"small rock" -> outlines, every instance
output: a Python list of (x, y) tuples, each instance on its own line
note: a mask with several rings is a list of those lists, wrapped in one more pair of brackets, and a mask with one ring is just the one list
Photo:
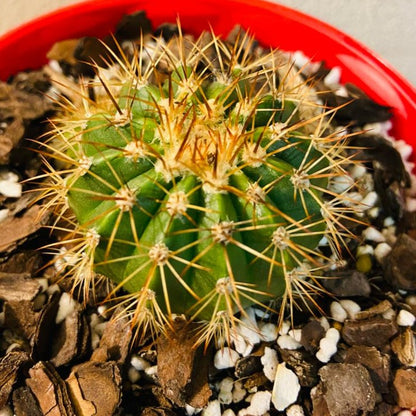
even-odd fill
[(295, 404), (291, 406), (286, 410), (286, 416), (305, 416), (305, 414), (303, 408), (299, 405), (297, 404)]
[(383, 300), (377, 304), (363, 311), (359, 312), (355, 315), (355, 319), (358, 320), (364, 320), (370, 318), (375, 317), (378, 315), (382, 315), (389, 310), (393, 308), (391, 302), (387, 300)]
[(217, 351), (214, 358), (214, 365), (218, 370), (234, 367), (236, 363), (239, 358), (239, 354), (234, 350), (228, 347), (225, 347), (220, 350)]
[(368, 371), (365, 367), (360, 364), (328, 364), (320, 369), (319, 374), (321, 378), (321, 390), (328, 409), (331, 416), (349, 416), (369, 413), (374, 409), (376, 402), (376, 393)]
[(397, 317), (397, 324), (400, 326), (408, 326), (410, 327), (414, 325), (416, 318), (413, 314), (403, 309), (401, 309)]
[(302, 329), (302, 333), (300, 342), (305, 349), (309, 352), (313, 353), (318, 349), (320, 340), (325, 336), (325, 330), (319, 322), (315, 320), (312, 320), (305, 325)]
[(349, 319), (355, 319), (356, 315), (361, 311), (361, 307), (355, 302), (349, 299), (344, 299), (339, 302), (344, 309), (347, 313)]
[(392, 340), (391, 346), (398, 359), (403, 365), (415, 367), (416, 365), (416, 345), (415, 338), (412, 331), (410, 327), (408, 327), (401, 334)]
[(342, 331), (342, 337), (349, 345), (359, 345), (374, 346), (377, 348), (381, 348), (389, 342), (390, 338), (394, 336), (398, 331), (396, 322), (377, 317), (361, 321), (351, 321), (349, 320), (345, 321)]
[(299, 379), (293, 371), (287, 368), (285, 363), (283, 363), (278, 365), (277, 371), (272, 393), (271, 399), (275, 407), (279, 411), (283, 411), (290, 405), (296, 402), (300, 389)]
[(341, 323), (345, 321), (346, 320), (348, 316), (346, 310), (341, 306), (342, 305), (338, 302), (335, 301), (331, 303), (330, 308), (331, 317), (336, 321)]
[(347, 350), (344, 360), (344, 363), (348, 364), (352, 364), (356, 363), (361, 364), (366, 367), (369, 372), (375, 388), (377, 392), (384, 394), (389, 392), (389, 384), (391, 375), (390, 366), (390, 355), (386, 354), (383, 354), (374, 347), (370, 347), (361, 345), (353, 346)]
[(400, 234), (389, 255), (385, 261), (384, 267), (386, 280), (394, 287), (399, 289), (415, 291), (416, 289), (416, 240), (415, 240), (406, 234)]
[(278, 337), (277, 342), (278, 346), (281, 348), (290, 350), (294, 350), (298, 349), (302, 347), (302, 345), (289, 335), (282, 335)]
[(260, 391), (253, 394), (250, 404), (249, 408), (243, 409), (237, 414), (240, 416), (262, 416), (266, 414), (270, 409), (271, 392), (266, 391)]
[(328, 291), (340, 298), (344, 297), (361, 296), (368, 297), (371, 292), (371, 288), (366, 275), (355, 270), (347, 270), (345, 271), (336, 271), (336, 275), (332, 278), (322, 280), (323, 284)]
[(278, 360), (277, 353), (274, 349), (267, 347), (265, 347), (265, 350), (263, 355), (261, 358), (261, 362), (263, 365), (263, 371), (265, 375), (270, 381), (274, 381), (277, 369), (278, 364), (279, 364)]
[(260, 357), (249, 355), (251, 356), (239, 358), (235, 363), (235, 374), (237, 378), (243, 378), (248, 376), (254, 373), (262, 370), (261, 360)]
[(231, 403), (233, 398), (232, 394), (233, 386), (233, 379), (230, 377), (225, 377), (220, 383), (219, 387), (218, 400), (219, 400), (221, 404), (227, 404), (227, 405)]
[(338, 330), (334, 328), (330, 328), (326, 333), (325, 337), (321, 339), (319, 345), (319, 349), (315, 356), (320, 361), (324, 363), (328, 363), (330, 359), (337, 351), (337, 344), (339, 340), (340, 336)]
[(416, 369), (398, 369), (395, 375), (393, 384), (397, 394), (397, 404), (404, 408), (411, 408), (416, 406)]
[(214, 400), (209, 402), (205, 409), (204, 408), (200, 416), (221, 416), (221, 406), (219, 401), (218, 400)]
[(279, 351), (282, 359), (285, 362), (294, 370), (299, 379), (300, 385), (303, 387), (310, 387), (314, 386), (317, 382), (318, 362), (314, 356), (307, 352), (302, 350), (285, 350), (283, 349)]
[(385, 238), (382, 233), (375, 228), (373, 227), (368, 227), (363, 231), (362, 235), (365, 240), (372, 241), (378, 243), (384, 242), (385, 240)]
[(384, 264), (383, 263), (392, 249), (390, 245), (384, 242), (382, 242), (377, 245), (374, 251), (374, 254), (377, 260), (380, 264)]

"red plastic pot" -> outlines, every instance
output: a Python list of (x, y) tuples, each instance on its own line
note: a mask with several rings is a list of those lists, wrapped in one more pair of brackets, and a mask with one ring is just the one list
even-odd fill
[(65, 8), (37, 19), (16, 29), (0, 38), (0, 78), (4, 79), (20, 70), (39, 67), (46, 62), (46, 52), (55, 41), (88, 35), (102, 36), (112, 31), (123, 14), (144, 9), (155, 26), (167, 21), (173, 22), (179, 17), (184, 30), (196, 34), (211, 26), (216, 34), (226, 35), (233, 26), (238, 23), (250, 30), (263, 45), (281, 48), (287, 50), (301, 50), (314, 60), (325, 60), (329, 66), (340, 66), (342, 70), (342, 82), (353, 82), (378, 102), (392, 107), (394, 127), (392, 133), (398, 139), (402, 139), (416, 147), (416, 136), (414, 132), (416, 121), (416, 90), (401, 76), (365, 47), (350, 37), (336, 29), (316, 19), (285, 7), (260, 0), (206, 0), (199, 2), (192, 0), (94, 0)]

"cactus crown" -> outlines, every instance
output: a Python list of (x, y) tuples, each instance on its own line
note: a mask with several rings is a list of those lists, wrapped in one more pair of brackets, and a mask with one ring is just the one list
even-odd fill
[(343, 173), (345, 140), (330, 127), (333, 110), (318, 106), (314, 91), (276, 51), (255, 53), (250, 37), (242, 36), (233, 46), (206, 32), (196, 43), (180, 34), (167, 44), (158, 38), (147, 50), (143, 45), (128, 59), (122, 51), (114, 56), (113, 71), (97, 67), (95, 99), (91, 100), (85, 87), (81, 87), (77, 103), (69, 103), (55, 124), (53, 137), (45, 146), (56, 161), (54, 167), (49, 163), (49, 182), (45, 191), (48, 208), (53, 207), (59, 216), (55, 228), (67, 231), (59, 257), (64, 275), (72, 275), (76, 286), (81, 284), (85, 293), (94, 288), (95, 280), (104, 276), (114, 282), (113, 291), (134, 323), (143, 329), (158, 331), (176, 314), (183, 313), (191, 319), (206, 322), (198, 341), (204, 341), (233, 324), (249, 305), (261, 305), (270, 309), (269, 302), (279, 296), (284, 303), (296, 303), (297, 295), (309, 297), (320, 288), (318, 277), (330, 259), (316, 249), (324, 235), (337, 259), (346, 230), (340, 222), (349, 209), (343, 205), (344, 196), (331, 191), (330, 181)]

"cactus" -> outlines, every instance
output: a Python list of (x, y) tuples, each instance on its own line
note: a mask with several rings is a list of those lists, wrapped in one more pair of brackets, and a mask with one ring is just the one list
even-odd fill
[[(86, 295), (103, 276), (114, 282), (112, 291), (134, 324), (143, 330), (159, 331), (177, 314), (184, 314), (191, 320), (205, 323), (198, 342), (206, 341), (238, 322), (246, 307), (257, 304), (271, 310), (270, 301), (279, 297), (283, 304), (296, 304), (298, 296), (312, 299), (312, 294), (320, 289), (319, 278), (324, 267), (338, 257), (348, 228), (342, 226), (342, 219), (350, 209), (343, 201), (346, 197), (331, 190), (330, 182), (345, 171), (345, 139), (330, 126), (334, 111), (318, 104), (310, 82), (302, 80), (289, 63), (283, 61), (279, 52), (255, 53), (251, 39), (244, 35), (233, 46), (211, 34), (211, 40), (190, 41), (180, 33), (167, 44), (157, 38), (151, 53), (142, 46), (130, 59), (121, 52), (113, 55), (116, 71), (109, 75), (109, 70), (97, 67), (94, 101), (90, 99), (85, 85), (80, 89), (77, 103), (66, 102), (64, 111), (55, 122), (53, 137), (45, 145), (46, 151), (56, 162), (47, 161), (49, 181), (45, 188), (46, 206), (58, 213), (54, 229), (66, 234), (57, 244), (63, 246), (58, 259), (63, 275), (73, 277), (75, 286), (80, 285)], [(333, 254), (332, 259), (317, 250), (318, 243), (325, 235)]]

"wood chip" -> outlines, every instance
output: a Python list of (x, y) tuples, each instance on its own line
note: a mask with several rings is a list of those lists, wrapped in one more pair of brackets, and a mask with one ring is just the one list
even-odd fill
[(4, 326), (10, 329), (29, 340), (34, 334), (39, 316), (39, 312), (35, 308), (34, 300), (41, 288), (39, 283), (35, 280), (30, 278), (30, 275), (25, 273), (18, 274), (14, 273), (4, 273), (0, 272), (0, 298), (5, 301), (4, 308)]
[(46, 222), (48, 214), (42, 212), (40, 205), (34, 205), (27, 210), (21, 217), (14, 217), (8, 218), (2, 222), (2, 231), (0, 241), (0, 252), (10, 252), (23, 242), (32, 234), (39, 230)]
[(208, 383), (208, 355), (204, 355), (202, 350), (194, 348), (193, 326), (186, 323), (186, 321), (180, 320), (174, 322), (173, 330), (169, 331), (166, 336), (161, 336), (157, 343), (158, 357), (157, 355), (158, 375), (159, 381), (167, 397), (180, 407), (189, 404), (194, 407), (200, 408), (205, 406), (208, 402), (211, 392)]
[(85, 316), (82, 313), (81, 307), (78, 307), (68, 315), (56, 330), (54, 338), (52, 342), (51, 355), (50, 361), (57, 367), (68, 364), (75, 360), (79, 360), (83, 358), (88, 351), (90, 334), (89, 326)]
[(110, 362), (102, 363), (90, 361), (74, 367), (67, 381), (68, 388), (78, 416), (109, 416), (113, 415), (119, 405), (121, 398), (121, 385), (122, 379), (118, 368), (115, 362)]
[(13, 391), (13, 398), (12, 400), (13, 404), (13, 408), (15, 416), (44, 416), (37, 402), (35, 397), (29, 387), (24, 386), (17, 389)]
[(27, 386), (29, 387), (36, 398), (44, 415), (53, 416), (76, 416), (71, 400), (70, 400), (66, 384), (61, 378), (52, 365), (52, 364), (44, 362), (39, 362), (29, 370), (30, 377), (26, 381)]
[[(101, 361), (109, 359), (115, 361), (121, 365), (124, 363), (129, 353), (130, 346), (132, 339), (132, 332), (129, 320), (125, 317), (122, 318), (110, 320), (106, 325), (98, 348), (93, 353), (91, 360), (94, 361)], [(114, 316), (118, 315), (117, 311), (116, 309)]]
[(18, 274), (27, 273), (32, 275), (40, 268), (42, 259), (41, 253), (39, 251), (31, 250), (25, 250), (14, 254), (5, 261), (0, 264), (0, 273), (11, 273)]
[(12, 351), (2, 358), (0, 362), (0, 409), (2, 409), (7, 403), (20, 369), (23, 365), (28, 363), (30, 359), (27, 353), (22, 351)]
[(0, 272), (0, 299), (8, 302), (21, 301), (32, 301), (39, 292), (41, 288), (40, 284), (36, 280), (32, 279), (28, 273), (8, 273)]

